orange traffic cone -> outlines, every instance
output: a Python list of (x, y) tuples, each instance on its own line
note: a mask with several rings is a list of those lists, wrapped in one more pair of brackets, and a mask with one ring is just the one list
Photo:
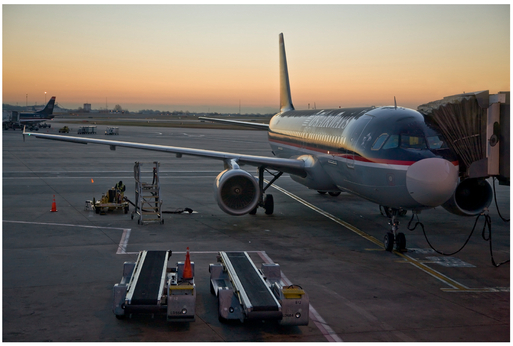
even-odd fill
[(189, 251), (189, 247), (187, 247), (186, 259), (185, 262), (183, 272), (183, 279), (188, 280), (193, 279), (192, 267), (191, 265)]
[(55, 195), (53, 195), (53, 201), (52, 205), (51, 212), (57, 212), (57, 209), (55, 199)]

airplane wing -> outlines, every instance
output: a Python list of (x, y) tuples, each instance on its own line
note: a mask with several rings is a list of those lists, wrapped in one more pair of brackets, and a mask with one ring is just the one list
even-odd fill
[(138, 149), (166, 152), (176, 154), (178, 158), (182, 155), (187, 155), (226, 161), (227, 160), (235, 160), (240, 166), (245, 164), (258, 167), (263, 167), (303, 177), (306, 177), (305, 161), (301, 160), (249, 155), (198, 149), (160, 145), (121, 141), (97, 139), (69, 136), (38, 133), (26, 132), (24, 128), (23, 135), (25, 140), (25, 135), (38, 138), (85, 144), (98, 144), (110, 146), (110, 150), (115, 150), (117, 146)]
[(198, 119), (210, 121), (214, 122), (230, 124), (242, 126), (249, 127), (262, 130), (269, 130), (269, 125), (260, 123), (242, 121), (223, 119), (212, 118), (204, 117), (198, 117)]

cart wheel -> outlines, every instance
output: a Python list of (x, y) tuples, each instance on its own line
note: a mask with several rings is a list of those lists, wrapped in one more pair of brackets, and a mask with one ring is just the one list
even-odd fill
[(129, 210), (129, 209), (128, 205), (126, 208), (125, 206), (124, 213), (127, 214)]
[(94, 207), (96, 214), (99, 214), (100, 212), (100, 208), (96, 207)]
[(134, 214), (131, 214), (131, 218), (133, 221)]

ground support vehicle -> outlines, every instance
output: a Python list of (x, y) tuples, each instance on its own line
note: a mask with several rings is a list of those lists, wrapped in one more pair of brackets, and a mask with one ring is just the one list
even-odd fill
[(93, 197), (93, 205), (96, 213), (98, 214), (102, 213), (103, 214), (108, 211), (113, 211), (118, 209), (123, 210), (126, 215), (129, 210), (129, 203), (124, 194), (124, 193), (114, 188), (110, 188), (105, 195), (103, 193), (101, 199), (97, 201)]
[(119, 128), (117, 127), (107, 127), (106, 132), (105, 130), (105, 135), (119, 135)]
[(59, 129), (59, 133), (69, 133), (70, 131), (69, 127), (67, 126), (65, 126)]
[(185, 262), (177, 262), (176, 267), (170, 267), (171, 251), (140, 251), (136, 262), (125, 262), (123, 268), (123, 275), (120, 283), (114, 285), (112, 294), (113, 304), (112, 309), (117, 318), (121, 319), (134, 313), (150, 313), (154, 314), (165, 313), (169, 322), (193, 322), (195, 318), (195, 305), (196, 293), (194, 279), (194, 262), (190, 261), (188, 249)]
[[(4, 130), (8, 130), (11, 129), (15, 130), (18, 128), (22, 129), (23, 128), (20, 122), (19, 113), (16, 111), (12, 111), (10, 115), (4, 116), (3, 117), (3, 126)], [(34, 129), (37, 131), (38, 129), (39, 128)]]
[(80, 128), (79, 126), (77, 133), (80, 134), (96, 134), (96, 132), (97, 126), (81, 126)]
[(219, 252), (218, 263), (209, 265), (211, 293), (218, 297), (219, 306), (218, 313), (220, 321), (233, 320), (238, 320), (242, 322), (247, 319), (276, 320), (282, 325), (308, 325), (309, 319), (309, 298), (307, 294), (299, 285), (285, 285), (281, 278), (281, 272), (279, 264), (262, 264), (261, 270), (258, 270), (250, 258), (247, 252)]

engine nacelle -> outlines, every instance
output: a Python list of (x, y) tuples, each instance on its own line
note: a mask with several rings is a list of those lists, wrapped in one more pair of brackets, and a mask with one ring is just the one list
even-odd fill
[(492, 203), (493, 196), (493, 192), (489, 183), (483, 179), (472, 178), (465, 180), (458, 185), (452, 197), (441, 206), (453, 214), (464, 216), (474, 216), (479, 214)]
[(216, 200), (221, 210), (229, 214), (238, 216), (243, 215), (248, 213), (256, 207), (259, 201), (259, 185), (257, 179), (253, 177), (250, 173), (240, 169), (227, 169), (219, 174), (216, 178), (214, 186)]

